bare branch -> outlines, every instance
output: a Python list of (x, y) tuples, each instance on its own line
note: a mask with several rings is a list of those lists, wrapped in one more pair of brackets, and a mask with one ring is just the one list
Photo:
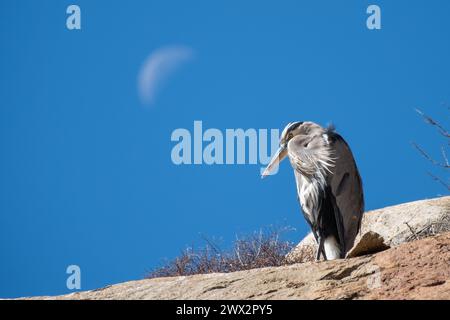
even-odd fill
[(417, 109), (415, 109), (417, 113), (419, 113), (424, 119), (427, 123), (438, 128), (438, 130), (444, 137), (449, 138), (450, 138), (450, 133), (439, 123), (432, 118), (423, 113), (421, 110)]
[(450, 184), (447, 183), (440, 178), (436, 176), (429, 172), (428, 171), (428, 175), (434, 180), (438, 182), (443, 185), (443, 186), (447, 188), (448, 191), (450, 191)]
[(442, 151), (444, 155), (444, 159), (445, 163), (441, 163), (435, 160), (430, 156), (429, 156), (427, 152), (423, 150), (420, 146), (413, 142), (412, 143), (412, 144), (422, 155), (425, 158), (433, 164), (433, 165), (448, 169), (449, 168), (450, 168), (447, 158), (446, 158), (444, 149), (442, 149)]
[(449, 167), (450, 167), (449, 161), (447, 156), (446, 153), (445, 149), (442, 145), (441, 147), (441, 150), (442, 156), (444, 160), (446, 166)]
[[(443, 160), (442, 162), (436, 160), (432, 157), (423, 149), (417, 144), (413, 142), (412, 144), (416, 150), (418, 150), (421, 155), (435, 166), (446, 169), (449, 169), (450, 167), (449, 159), (448, 159), (445, 147), (442, 145), (440, 149)], [(425, 122), (437, 128), (439, 133), (447, 139), (446, 143), (450, 147), (450, 135), (449, 131), (444, 128), (440, 123), (425, 114), (420, 110), (416, 108), (416, 112), (425, 120)], [(443, 185), (446, 189), (450, 191), (450, 184), (445, 181), (439, 177), (429, 172), (428, 171), (428, 175), (434, 180)], [(442, 103), (447, 107), (448, 111), (450, 111), (450, 105)]]
[(416, 240), (417, 240), (419, 239), (417, 235), (417, 234), (410, 225), (406, 222), (405, 223)]

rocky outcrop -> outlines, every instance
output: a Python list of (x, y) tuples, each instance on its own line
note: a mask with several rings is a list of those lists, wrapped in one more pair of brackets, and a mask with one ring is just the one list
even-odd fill
[(364, 217), (361, 230), (354, 247), (349, 253), (349, 258), (331, 261), (305, 262), (314, 258), (315, 244), (311, 236), (306, 237), (289, 256), (291, 261), (304, 262), (285, 266), (250, 270), (224, 274), (220, 273), (182, 277), (160, 278), (128, 282), (100, 289), (55, 297), (36, 297), (31, 299), (450, 299), (450, 232), (444, 232), (450, 230), (450, 196), (436, 199), (419, 201), (368, 212)]
[(372, 255), (342, 260), (310, 262), (274, 268), (267, 268), (224, 274), (212, 274), (184, 277), (162, 278), (134, 281), (115, 285), (101, 289), (56, 297), (40, 297), (35, 299), (450, 299), (450, 232), (440, 235), (410, 242)]
[[(365, 254), (377, 252), (396, 246), (403, 243), (448, 231), (450, 231), (450, 196), (433, 199), (417, 201), (366, 212), (363, 217), (361, 225), (361, 229), (355, 241), (354, 247), (349, 251), (348, 256), (353, 257)], [(292, 252), (288, 254), (287, 258), (291, 263), (296, 262), (306, 262), (315, 260), (316, 244), (314, 238), (311, 233), (302, 240)]]

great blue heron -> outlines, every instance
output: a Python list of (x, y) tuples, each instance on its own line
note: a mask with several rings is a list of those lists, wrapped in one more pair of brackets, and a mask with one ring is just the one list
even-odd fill
[(324, 128), (312, 122), (294, 122), (288, 124), (282, 132), (279, 149), (261, 176), (268, 176), (287, 155), (293, 167), (296, 181), (298, 198), (305, 218), (311, 228), (318, 245), (316, 260), (320, 260), (321, 253), (325, 260), (343, 258), (352, 245), (359, 230), (364, 209), (364, 200), (362, 182), (352, 153), (347, 143), (332, 127)]

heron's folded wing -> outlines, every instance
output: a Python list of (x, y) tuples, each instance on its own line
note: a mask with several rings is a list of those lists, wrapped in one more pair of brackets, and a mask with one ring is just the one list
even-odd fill
[(344, 235), (345, 249), (346, 252), (353, 246), (354, 240), (359, 230), (364, 209), (364, 198), (361, 178), (358, 171), (353, 155), (348, 145), (340, 135), (334, 133), (331, 141), (332, 155), (335, 161), (333, 171), (329, 183), (332, 192), (335, 198), (335, 203), (341, 216), (341, 221)]

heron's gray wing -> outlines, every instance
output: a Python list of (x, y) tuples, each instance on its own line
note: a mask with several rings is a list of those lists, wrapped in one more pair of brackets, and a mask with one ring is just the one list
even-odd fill
[(329, 134), (330, 145), (334, 159), (333, 175), (331, 175), (328, 182), (335, 200), (335, 204), (336, 208), (335, 213), (340, 214), (340, 219), (336, 219), (339, 230), (343, 231), (344, 245), (345, 252), (347, 252), (353, 245), (356, 236), (359, 231), (362, 217), (364, 210), (364, 199), (362, 181), (352, 153), (348, 145), (341, 136), (334, 132)]

